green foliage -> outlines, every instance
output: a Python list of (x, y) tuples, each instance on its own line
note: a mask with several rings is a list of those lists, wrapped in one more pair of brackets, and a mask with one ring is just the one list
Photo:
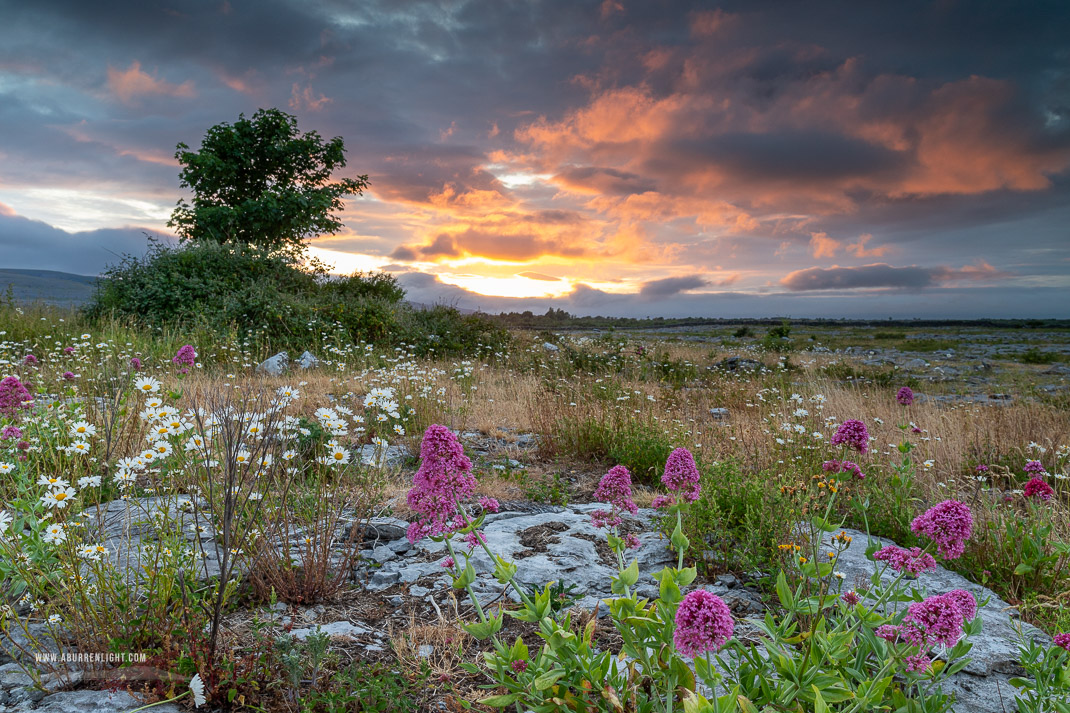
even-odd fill
[(205, 241), (173, 248), (153, 242), (144, 258), (128, 256), (104, 273), (87, 316), (98, 320), (110, 315), (134, 319), (144, 325), (177, 327), (204, 331), (208, 344), (227, 334), (257, 338), (266, 350), (315, 348), (334, 343), (408, 341), (419, 354), (449, 354), (476, 351), (484, 344), (500, 346), (508, 337), (502, 330), (478, 315), (462, 315), (448, 306), (415, 311), (403, 302), (404, 292), (393, 276), (383, 273), (355, 273), (349, 277), (329, 278), (324, 264), (315, 262), (304, 270), (288, 255), (248, 245)]
[(771, 327), (765, 336), (760, 340), (760, 347), (765, 351), (781, 353), (794, 351), (796, 348), (795, 342), (791, 338), (791, 324), (789, 320), (785, 319), (778, 325)]
[(343, 224), (333, 213), (344, 208), (342, 196), (360, 194), (368, 186), (368, 177), (332, 179), (332, 172), (345, 167), (344, 142), (340, 136), (325, 142), (316, 131), (300, 134), (296, 117), (276, 109), (259, 110), (248, 120), (243, 113), (233, 125), (224, 122), (208, 129), (199, 152), (189, 151), (187, 144), (179, 143), (174, 157), (182, 164), (181, 185), (193, 189), (192, 204), (181, 198), (168, 224), (186, 241), (229, 242), (257, 246), (271, 252), (282, 251), (298, 254), (304, 250), (304, 239), (317, 235), (337, 233)]
[(1024, 364), (1037, 365), (1042, 365), (1051, 364), (1068, 360), (1066, 356), (1055, 352), (1042, 352), (1034, 346), (1026, 351), (1021, 355), (1019, 360)]

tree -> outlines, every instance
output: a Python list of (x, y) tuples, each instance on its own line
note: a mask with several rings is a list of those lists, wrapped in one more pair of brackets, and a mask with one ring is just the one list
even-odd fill
[(300, 134), (296, 117), (275, 109), (260, 109), (248, 120), (242, 113), (233, 125), (224, 122), (208, 129), (199, 152), (190, 151), (186, 143), (178, 143), (175, 158), (182, 164), (181, 185), (195, 192), (191, 204), (181, 198), (168, 223), (184, 241), (235, 242), (294, 256), (302, 254), (306, 237), (337, 233), (344, 224), (333, 214), (343, 208), (342, 196), (360, 195), (368, 185), (368, 175), (331, 181), (332, 172), (346, 165), (343, 140), (340, 136), (325, 142), (316, 131)]

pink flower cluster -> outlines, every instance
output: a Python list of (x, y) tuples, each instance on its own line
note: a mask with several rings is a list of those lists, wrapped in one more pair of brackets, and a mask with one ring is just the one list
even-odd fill
[(172, 359), (172, 363), (182, 366), (193, 366), (195, 363), (197, 355), (195, 349), (192, 345), (186, 344), (180, 348)]
[(13, 425), (7, 425), (0, 432), (0, 440), (17, 440), (23, 437), (23, 431), (19, 428)]
[(635, 515), (639, 509), (632, 499), (631, 474), (625, 466), (620, 465), (612, 467), (602, 478), (594, 494), (595, 500), (612, 504), (612, 511), (598, 510), (591, 513), (592, 522), (596, 527), (603, 528), (615, 527), (621, 524), (620, 511), (626, 511)]
[(946, 500), (934, 506), (914, 520), (911, 525), (911, 531), (918, 535), (924, 535), (936, 543), (941, 556), (949, 560), (961, 557), (965, 548), (965, 541), (972, 535), (973, 521), (972, 513), (967, 505), (954, 500)]
[(675, 616), (674, 644), (677, 650), (684, 655), (692, 657), (719, 650), (731, 637), (734, 631), (734, 622), (730, 610), (721, 598), (705, 590), (700, 589), (688, 593), (681, 602)]
[(1026, 483), (1023, 492), (1025, 497), (1030, 498), (1036, 498), (1045, 501), (1050, 500), (1054, 494), (1054, 489), (1039, 476), (1035, 476)]
[(31, 400), (31, 396), (25, 385), (16, 376), (9, 376), (0, 380), (0, 413), (10, 417), (15, 416), (20, 408), (28, 408), (24, 403)]
[(919, 548), (915, 547), (908, 550), (895, 546), (885, 546), (873, 555), (874, 560), (888, 562), (892, 569), (898, 572), (906, 571), (915, 577), (924, 572), (936, 568), (937, 564), (932, 555), (925, 553)]
[(661, 480), (667, 489), (677, 493), (681, 500), (691, 503), (697, 500), (701, 491), (700, 482), (700, 475), (692, 454), (687, 448), (677, 448), (669, 454), (666, 462), (663, 475)]
[(977, 605), (973, 595), (964, 590), (954, 590), (945, 594), (930, 597), (922, 601), (910, 604), (901, 625), (882, 625), (875, 633), (880, 637), (891, 642), (904, 641), (917, 648), (919, 653), (904, 658), (907, 671), (927, 671), (931, 661), (924, 652), (931, 646), (939, 644), (949, 647), (954, 646), (962, 635), (964, 625), (976, 617)]
[(1062, 633), (1054, 635), (1053, 639), (1053, 644), (1070, 652), (1070, 633)]
[(1024, 469), (1026, 473), (1035, 474), (1045, 473), (1045, 469), (1042, 463), (1037, 460), (1030, 460), (1025, 464)]
[(914, 394), (911, 388), (907, 386), (903, 386), (898, 391), (896, 395), (896, 399), (899, 404), (906, 406), (908, 406), (912, 404), (914, 400)]
[(851, 473), (855, 479), (861, 480), (865, 480), (865, 475), (858, 464), (852, 461), (832, 459), (822, 463), (822, 469), (827, 472), (844, 473)]
[(472, 465), (457, 437), (445, 426), (435, 424), (428, 427), (421, 444), (421, 464), (413, 479), (413, 486), (408, 493), (407, 500), (409, 507), (422, 516), (421, 520), (411, 524), (408, 530), (409, 542), (415, 542), (429, 535), (435, 536), (449, 533), (462, 528), (468, 524), (458, 507), (459, 502), (471, 498), (477, 481), (471, 473)]
[(833, 445), (845, 445), (856, 450), (861, 454), (866, 454), (868, 451), (869, 436), (867, 428), (863, 422), (855, 419), (848, 419), (841, 424), (831, 438), (829, 442)]

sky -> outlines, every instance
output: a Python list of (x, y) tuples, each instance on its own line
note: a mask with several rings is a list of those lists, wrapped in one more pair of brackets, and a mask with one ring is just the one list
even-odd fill
[(338, 175), (370, 175), (370, 190), (346, 203), (343, 232), (314, 239), (311, 252), (343, 271), (380, 269), (394, 273), (414, 301), (490, 311), (560, 308), (579, 315), (731, 317), (1070, 317), (1070, 4), (1064, 1), (790, 2), (759, 0), (684, 3), (655, 0), (502, 0), (423, 2), (404, 0), (158, 0), (81, 2), (0, 0), (0, 266), (96, 274), (123, 254), (143, 254), (149, 237), (168, 239), (167, 218), (182, 196), (174, 147), (181, 141), (196, 149), (208, 127), (274, 106), (296, 115), (301, 129), (344, 138), (349, 165)]

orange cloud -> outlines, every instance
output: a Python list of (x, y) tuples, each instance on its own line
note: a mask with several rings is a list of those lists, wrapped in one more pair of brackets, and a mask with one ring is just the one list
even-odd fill
[(318, 111), (334, 100), (321, 93), (317, 95), (314, 91), (311, 86), (306, 86), (302, 89), (296, 82), (292, 86), (291, 98), (289, 102), (289, 107), (294, 110), (304, 109), (310, 111)]
[(831, 238), (825, 232), (816, 232), (811, 234), (809, 246), (812, 256), (816, 258), (827, 257), (834, 257), (837, 251), (842, 246), (839, 242)]
[(194, 83), (190, 79), (180, 84), (174, 84), (155, 77), (141, 70), (140, 62), (134, 61), (128, 70), (118, 70), (109, 66), (107, 83), (110, 90), (124, 103), (130, 104), (138, 97), (148, 95), (157, 95), (187, 98), (195, 96)]
[(862, 234), (857, 243), (848, 244), (846, 247), (848, 253), (858, 258), (881, 257), (888, 253), (890, 248), (887, 245), (869, 249), (864, 246), (872, 239), (872, 234)]

